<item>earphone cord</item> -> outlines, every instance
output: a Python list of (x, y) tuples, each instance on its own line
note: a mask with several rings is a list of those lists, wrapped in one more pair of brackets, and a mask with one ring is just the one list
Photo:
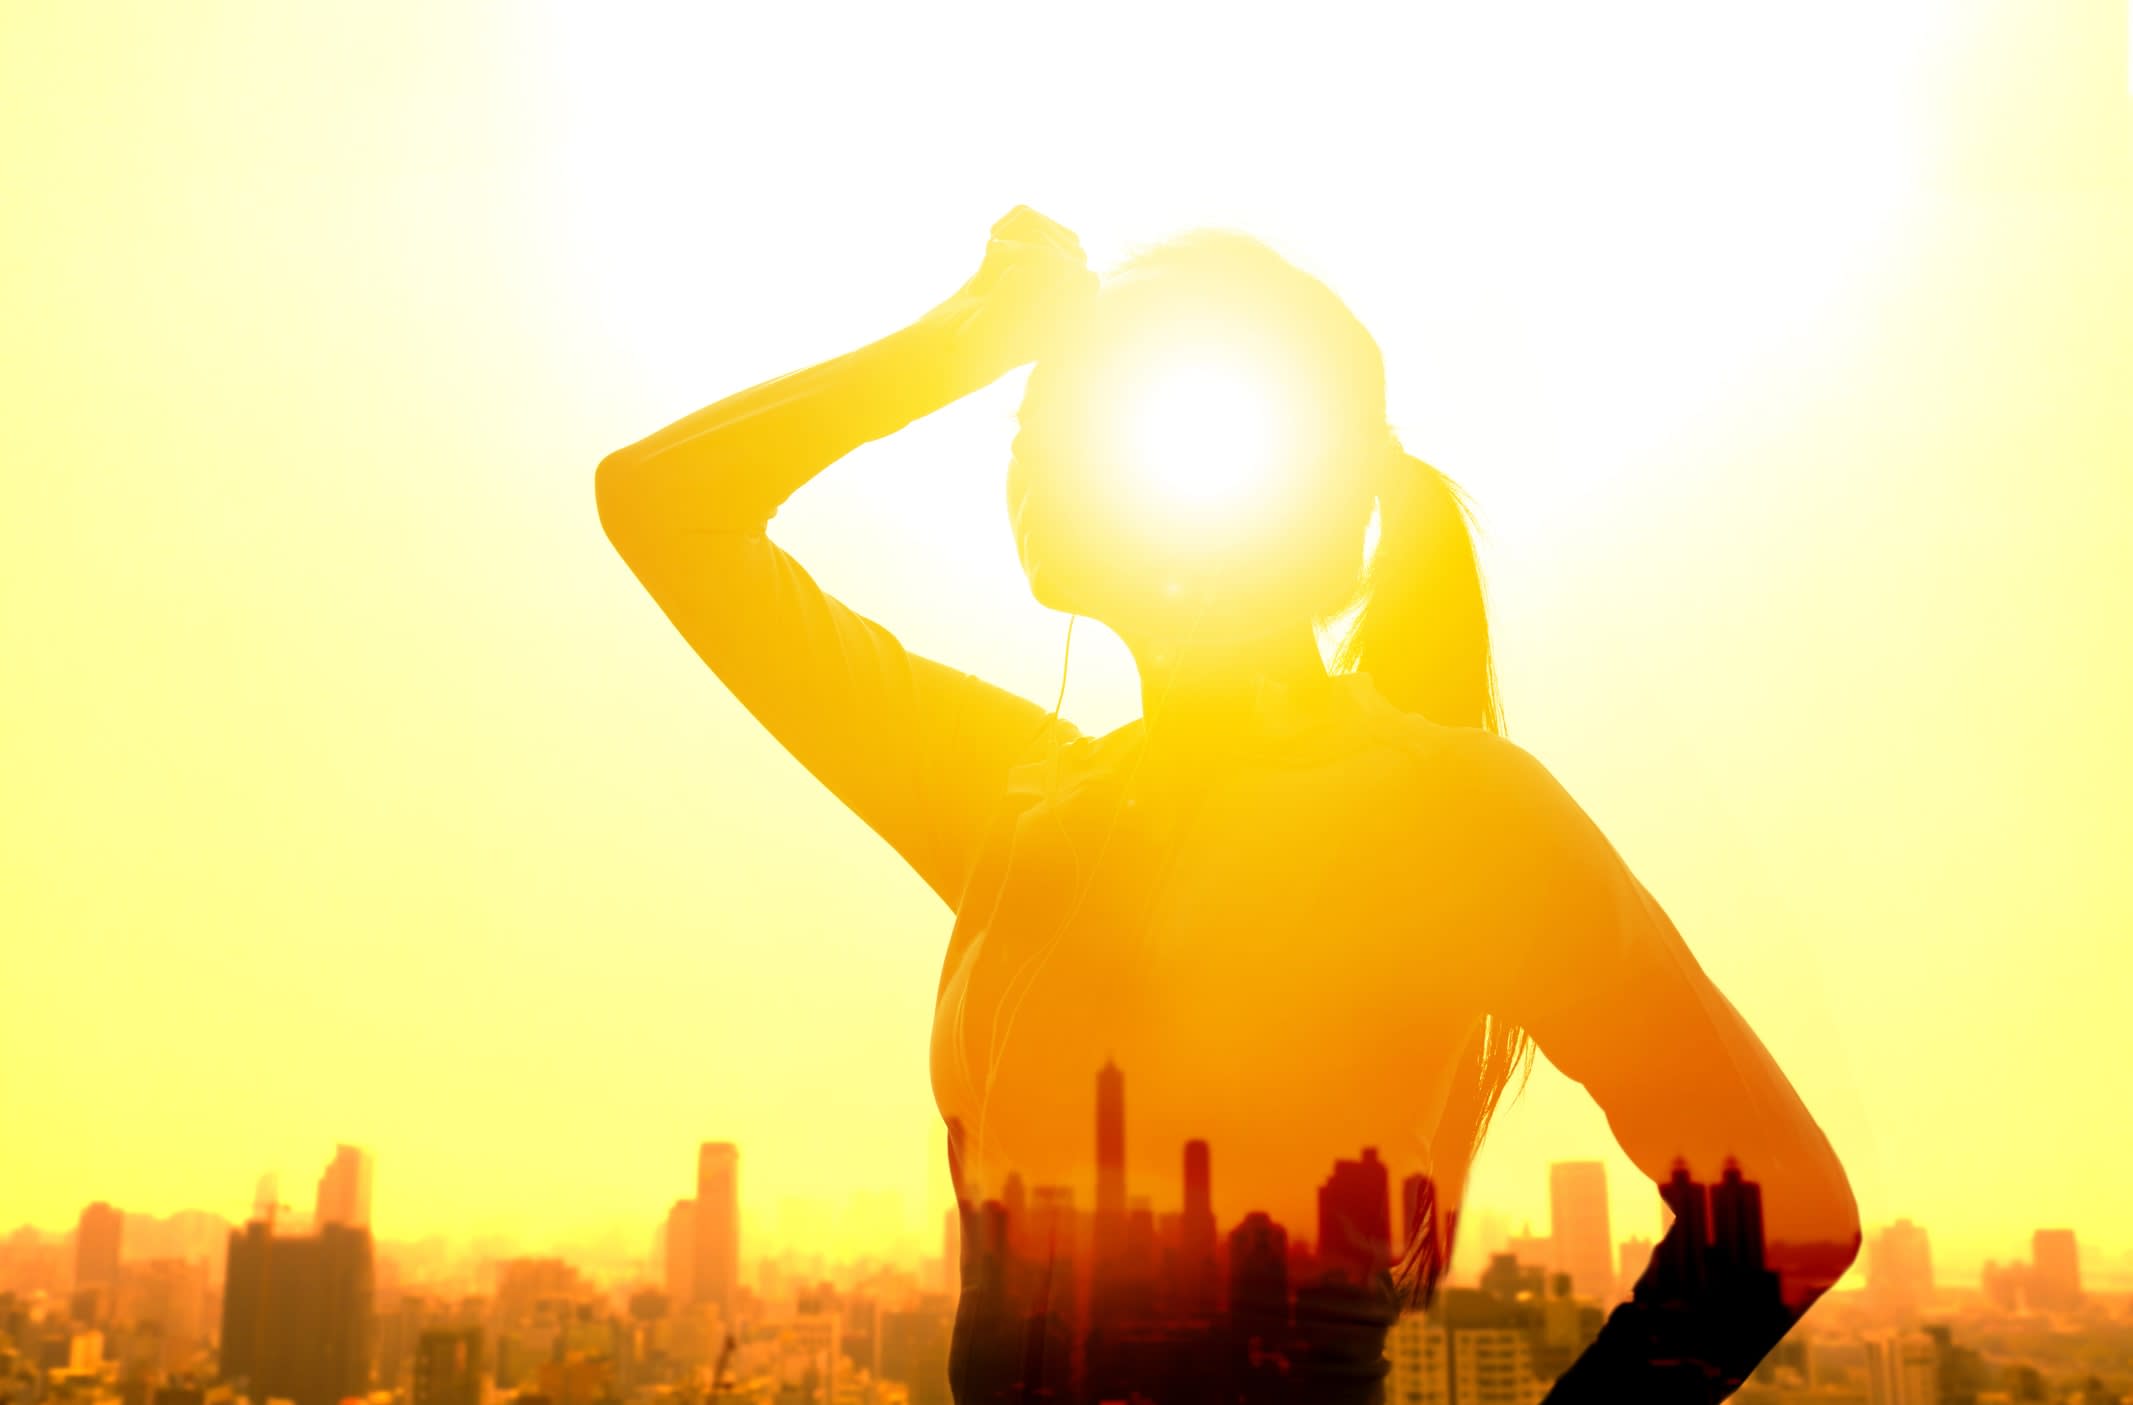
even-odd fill
[[(1115, 834), (1125, 806), (1127, 792), (1138, 775), (1146, 753), (1146, 735), (1135, 752), (1103, 833), (1089, 861), (1086, 877), (1056, 930), (1041, 949), (1023, 960), (1002, 991), (1002, 1000), (1013, 995), (1013, 1003), (1007, 1010), (1004, 1029), (997, 1014), (988, 1044), (987, 1068), (979, 1092), (979, 1111), (974, 1143), (982, 1157), (985, 1144), (984, 1129), (993, 1083), (1024, 1000), (1077, 915), (1095, 882), (1099, 864)], [(1065, 692), (1067, 660), (1070, 656), (1073, 616), (1070, 616), (1067, 638), (1068, 658), (1063, 658), (1061, 688), (1052, 719), (1056, 719)], [(1196, 641), (1207, 608), (1203, 603), (1187, 635), (1187, 643)], [(1178, 676), (1174, 669), (1166, 680), (1157, 704), (1166, 702)]]
[(1068, 621), (1063, 650), (1061, 681), (1050, 720), (1056, 722), (1059, 717), (1066, 688), (1071, 655), (1071, 645), (1074, 626), (1078, 616), (1070, 613)]

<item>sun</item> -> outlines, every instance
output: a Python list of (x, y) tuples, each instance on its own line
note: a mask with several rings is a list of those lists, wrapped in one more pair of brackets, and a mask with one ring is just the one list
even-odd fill
[(1163, 507), (1195, 515), (1240, 510), (1263, 500), (1273, 482), (1289, 429), (1285, 390), (1267, 368), (1209, 350), (1163, 360), (1137, 380), (1121, 419), (1121, 449), (1126, 473)]

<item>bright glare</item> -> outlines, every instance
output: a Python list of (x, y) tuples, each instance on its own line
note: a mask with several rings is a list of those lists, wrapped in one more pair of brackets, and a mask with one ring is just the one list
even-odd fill
[(1262, 497), (1270, 483), (1283, 438), (1278, 389), (1270, 376), (1236, 363), (1199, 359), (1157, 370), (1141, 380), (1122, 428), (1126, 466), (1135, 481), (1147, 483), (1166, 503), (1201, 510), (1241, 506)]

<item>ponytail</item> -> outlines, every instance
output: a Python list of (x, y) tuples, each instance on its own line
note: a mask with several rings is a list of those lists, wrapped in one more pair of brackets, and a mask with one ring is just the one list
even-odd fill
[(1378, 691), (1395, 705), (1444, 725), (1477, 728), (1501, 735), (1503, 727), (1469, 503), (1452, 480), (1393, 441), (1380, 485), (1378, 542), (1365, 571), (1362, 608), (1336, 650), (1335, 668), (1368, 673)]
[[(1447, 726), (1474, 728), (1500, 735), (1504, 731), (1469, 502), (1450, 478), (1392, 441), (1379, 487), (1378, 539), (1364, 572), (1361, 608), (1335, 648), (1335, 669), (1368, 673), (1376, 690), (1396, 706)], [(1460, 1199), (1466, 1172), (1513, 1074), (1530, 1074), (1534, 1046), (1524, 1029), (1490, 1014), (1475, 1028), (1459, 1058), (1437, 1130), (1446, 1135), (1437, 1147), (1458, 1177), (1450, 1186), (1422, 1181), (1423, 1195), (1404, 1207), (1407, 1239), (1396, 1282), (1408, 1304), (1427, 1306), (1451, 1256), (1456, 1213), (1447, 1213), (1444, 1201)]]

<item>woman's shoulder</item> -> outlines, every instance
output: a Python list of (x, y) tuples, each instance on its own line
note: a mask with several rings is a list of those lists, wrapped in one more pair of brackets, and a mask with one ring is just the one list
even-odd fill
[(1517, 742), (1485, 729), (1439, 723), (1416, 713), (1399, 712), (1376, 723), (1379, 739), (1405, 759), (1389, 771), (1376, 802), (1391, 849), (1414, 857), (1403, 868), (1423, 900), (1464, 913), (1496, 912), (1508, 920), (1535, 903), (1578, 906), (1614, 900), (1621, 865), (1608, 838), (1540, 756)]
[(1456, 818), (1469, 822), (1488, 820), (1533, 823), (1565, 819), (1574, 804), (1550, 769), (1531, 751), (1503, 735), (1477, 727), (1446, 724), (1394, 706), (1374, 696), (1366, 711), (1374, 738), (1403, 756), (1408, 763), (1400, 793), (1418, 816), (1432, 820)]

